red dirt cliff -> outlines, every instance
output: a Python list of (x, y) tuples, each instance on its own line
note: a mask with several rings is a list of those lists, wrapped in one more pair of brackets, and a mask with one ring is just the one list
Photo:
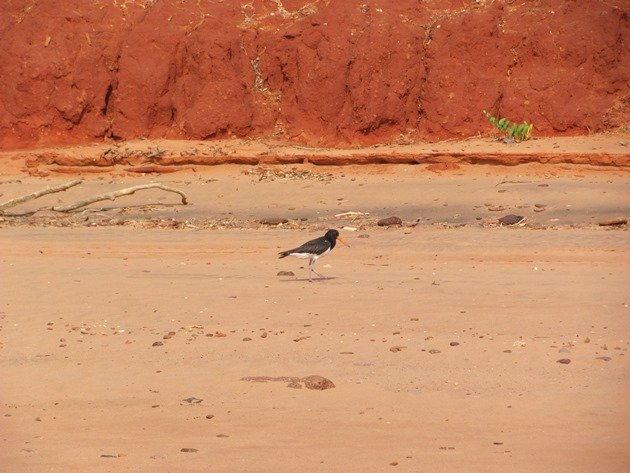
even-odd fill
[(629, 67), (627, 2), (623, 0), (430, 0), (348, 1), (320, 0), (187, 1), (167, 0), (122, 1), (112, 0), (0, 0), (0, 77), (0, 146), (7, 148), (93, 142), (104, 138), (131, 139), (139, 137), (191, 139), (207, 139), (233, 136), (274, 138), (313, 145), (368, 144), (399, 138), (435, 140), (470, 136), (490, 129), (481, 112), (485, 109), (513, 120), (534, 122), (536, 135), (577, 134), (627, 126), (629, 114)]

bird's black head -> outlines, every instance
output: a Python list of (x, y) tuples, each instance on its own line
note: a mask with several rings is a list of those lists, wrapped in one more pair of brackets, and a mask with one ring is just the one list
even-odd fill
[(331, 249), (335, 247), (337, 241), (339, 241), (345, 244), (346, 244), (345, 240), (340, 236), (338, 231), (334, 229), (329, 229), (324, 236), (325, 239), (331, 243)]
[(325, 233), (324, 237), (330, 242), (334, 245), (336, 241), (339, 236), (339, 232), (334, 229), (330, 229)]

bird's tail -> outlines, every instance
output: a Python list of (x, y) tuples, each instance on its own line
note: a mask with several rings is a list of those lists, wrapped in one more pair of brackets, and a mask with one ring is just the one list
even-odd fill
[(290, 255), (290, 252), (288, 251), (284, 251), (279, 253), (279, 259), (286, 257)]

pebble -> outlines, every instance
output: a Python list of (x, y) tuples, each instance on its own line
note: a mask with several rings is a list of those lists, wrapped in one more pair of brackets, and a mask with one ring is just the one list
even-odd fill
[(194, 448), (183, 448), (179, 451), (186, 453), (194, 453), (198, 452), (198, 449)]
[(562, 348), (559, 350), (557, 350), (561, 353), (570, 353), (570, 350), (566, 348)]
[(507, 215), (502, 217), (498, 219), (499, 223), (502, 225), (507, 225), (505, 226), (514, 225), (520, 223), (525, 220), (525, 217), (513, 214), (509, 214)]
[(597, 357), (595, 358), (601, 360), (605, 361), (609, 361), (613, 358), (606, 356), (599, 356), (601, 357)]
[(247, 342), (247, 341), (251, 341), (252, 339), (250, 337), (246, 337), (242, 339), (242, 341)]
[(401, 226), (402, 224), (402, 220), (398, 217), (394, 216), (382, 219), (377, 222), (378, 227), (379, 226), (395, 226), (393, 225)]
[(229, 435), (223, 434), (217, 434), (216, 437), (221, 438), (225, 438), (229, 437)]
[(312, 375), (302, 379), (301, 381), (304, 382), (306, 388), (314, 390), (324, 390), (328, 389), (335, 388), (335, 384), (330, 380), (321, 376), (317, 375)]
[(157, 341), (153, 343), (152, 346), (162, 346), (164, 343), (161, 341)]
[(185, 402), (191, 404), (198, 404), (202, 402), (204, 400), (199, 398), (194, 397), (190, 397), (188, 398), (182, 399), (182, 402)]
[(277, 274), (277, 276), (295, 276), (295, 273), (291, 271), (279, 271)]
[(565, 359), (561, 359), (557, 360), (557, 363), (566, 364), (572, 363), (570, 359), (563, 358)]
[(441, 353), (441, 351), (437, 349), (433, 349), (429, 350), (429, 353), (432, 354), (436, 354)]
[(459, 344), (459, 342), (452, 341), (454, 342), (450, 342), (450, 346), (458, 346)]
[(209, 414), (204, 417), (207, 419), (211, 419), (215, 417), (214, 415), (210, 414)]
[(264, 332), (259, 336), (262, 338), (267, 338), (268, 334), (266, 331)]
[(368, 234), (361, 234), (356, 237), (358, 238), (370, 238), (370, 235)]
[(606, 220), (598, 222), (599, 226), (617, 226), (626, 225), (628, 222), (628, 220), (624, 218), (616, 218), (614, 219)]
[(397, 346), (393, 346), (389, 348), (390, 351), (396, 353), (394, 352), (399, 352), (405, 347)]

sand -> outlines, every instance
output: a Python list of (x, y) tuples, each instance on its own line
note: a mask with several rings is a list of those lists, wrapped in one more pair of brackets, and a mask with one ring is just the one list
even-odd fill
[[(630, 261), (628, 227), (599, 227), (600, 220), (628, 216), (629, 174), (617, 169), (531, 164), (506, 168), (477, 165), (436, 173), (423, 166), (390, 165), (332, 168), (305, 165), (271, 168), (275, 173), (247, 166), (222, 166), (164, 176), (88, 175), (81, 186), (14, 208), (19, 213), (157, 179), (187, 192), (191, 205), (178, 205), (178, 197), (155, 189), (95, 205), (66, 219), (44, 211), (27, 217), (1, 217), (0, 356), (0, 464), (6, 472), (369, 472), (373, 471), (622, 472), (630, 470), (630, 297)], [(328, 279), (308, 283), (304, 260), (276, 258), (277, 252), (317, 236), (327, 227), (353, 227), (341, 231), (351, 247), (339, 246), (317, 264)], [(55, 174), (42, 179), (15, 172), (2, 174), (0, 201), (75, 177)], [(336, 387), (324, 390), (298, 389), (286, 381), (252, 382), (247, 377), (305, 377), (315, 375), (329, 379)], [(527, 217), (525, 227), (498, 227), (495, 220), (511, 212)], [(393, 214), (404, 219), (403, 227), (380, 228), (375, 221)], [(287, 217), (290, 223), (276, 227), (260, 226), (259, 218)], [(351, 211), (370, 214), (337, 219), (336, 214)], [(277, 276), (278, 271), (292, 271), (295, 276)]]

